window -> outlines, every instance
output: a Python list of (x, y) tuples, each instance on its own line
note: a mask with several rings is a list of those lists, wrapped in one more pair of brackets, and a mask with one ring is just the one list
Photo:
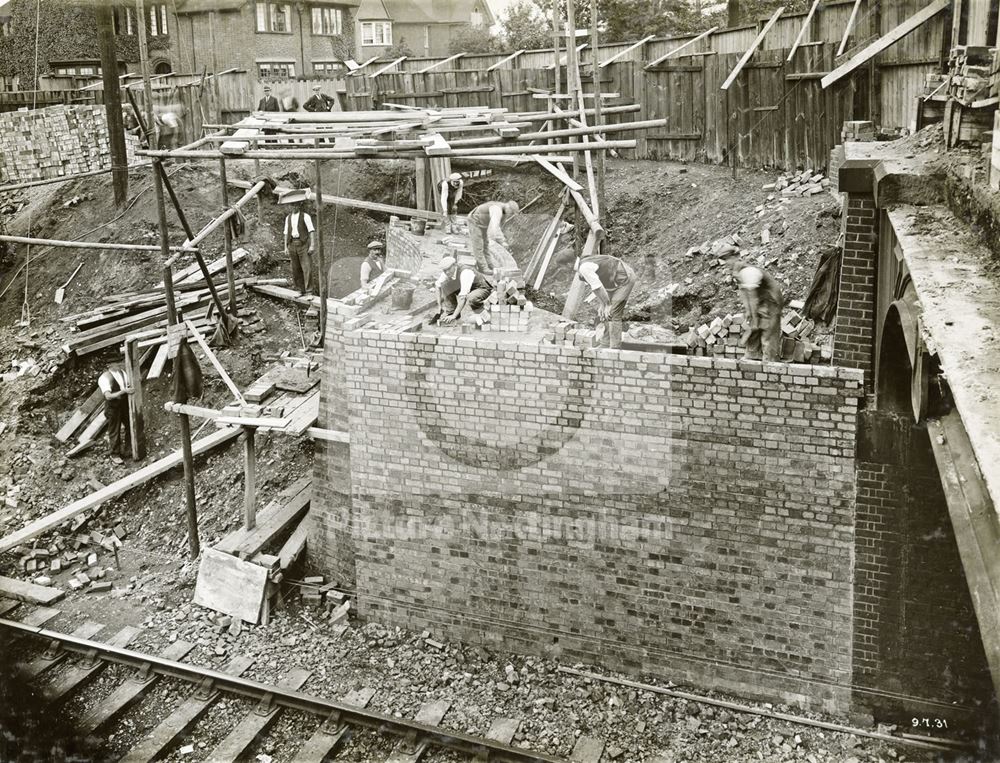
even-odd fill
[(0, 36), (13, 36), (13, 24), (10, 18), (0, 20)]
[(314, 35), (338, 35), (342, 34), (342, 10), (338, 8), (326, 8), (312, 7), (312, 31)]
[(273, 78), (291, 78), (295, 77), (295, 65), (291, 62), (258, 62), (258, 76), (260, 79)]
[(361, 26), (362, 46), (373, 46), (392, 45), (392, 31), (391, 22), (362, 22)]
[(291, 16), (290, 5), (267, 2), (256, 2), (256, 32), (287, 33), (291, 33)]
[(166, 5), (161, 5), (154, 4), (149, 7), (149, 33), (153, 36), (163, 36), (168, 34), (167, 17), (167, 10)]
[(314, 73), (319, 74), (332, 74), (342, 70), (346, 67), (340, 62), (328, 61), (314, 61), (312, 65)]
[(132, 35), (136, 33), (134, 22), (133, 10), (127, 7), (123, 8), (119, 7), (114, 9), (113, 21), (114, 23), (114, 33), (118, 35)]
[(82, 61), (76, 62), (51, 63), (53, 76), (97, 76), (101, 75), (102, 71), (99, 61)]

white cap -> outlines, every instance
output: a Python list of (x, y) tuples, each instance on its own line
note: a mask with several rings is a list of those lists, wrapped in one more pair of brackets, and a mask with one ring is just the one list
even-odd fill
[(313, 92), (314, 91), (318, 91), (321, 90), (321, 86), (318, 84), (317, 84), (312, 87)]
[(462, 180), (462, 176), (459, 172), (454, 172), (449, 175), (448, 180), (451, 181), (458, 181)]
[(374, 240), (367, 245), (368, 250), (381, 249), (385, 247), (380, 241)]
[(446, 271), (455, 265), (457, 261), (455, 258), (446, 256), (440, 261), (439, 265), (442, 271)]

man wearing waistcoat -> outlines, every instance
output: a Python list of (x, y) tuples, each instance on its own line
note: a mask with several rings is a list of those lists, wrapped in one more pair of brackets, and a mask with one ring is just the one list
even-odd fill
[(302, 293), (314, 293), (316, 281), (312, 259), (315, 248), (314, 243), (314, 226), (311, 216), (303, 209), (306, 193), (303, 189), (287, 193), (280, 203), (292, 205), (292, 211), (286, 216), (284, 224), (284, 249), (291, 261), (291, 269), (294, 288)]
[(385, 273), (385, 269), (384, 248), (382, 243), (378, 241), (372, 241), (367, 245), (368, 255), (361, 266), (360, 275), (361, 286), (364, 287)]
[(603, 254), (594, 254), (578, 259), (577, 276), (590, 287), (598, 302), (598, 317), (605, 325), (605, 336), (601, 344), (612, 348), (620, 348), (622, 340), (622, 325), (626, 304), (637, 279), (633, 269), (617, 257)]

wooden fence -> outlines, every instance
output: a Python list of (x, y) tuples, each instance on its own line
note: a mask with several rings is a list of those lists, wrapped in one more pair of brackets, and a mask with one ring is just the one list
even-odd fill
[[(680, 56), (650, 70), (633, 61), (615, 62), (600, 71), (600, 91), (619, 94), (604, 104), (637, 103), (642, 108), (638, 114), (610, 115), (606, 122), (667, 118), (667, 127), (636, 132), (637, 149), (624, 153), (633, 158), (726, 161), (735, 153), (740, 166), (825, 167), (831, 148), (838, 142), (842, 121), (854, 118), (855, 87), (850, 83), (823, 90), (818, 77), (832, 68), (835, 51), (833, 43), (803, 47), (788, 64), (786, 49), (759, 52), (727, 92), (720, 86), (740, 58), (739, 53)], [(545, 111), (547, 101), (535, 97), (531, 89), (552, 90), (555, 72), (543, 68), (487, 71), (465, 70), (383, 74), (376, 78), (347, 78), (347, 109), (368, 110), (389, 103), (423, 107), (451, 107), (474, 106), (506, 107), (512, 111)], [(583, 77), (585, 90), (593, 92), (593, 77)]]

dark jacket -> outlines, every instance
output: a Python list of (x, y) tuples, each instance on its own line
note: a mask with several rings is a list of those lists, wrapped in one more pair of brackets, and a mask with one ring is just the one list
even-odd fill
[(303, 107), (305, 111), (314, 112), (327, 112), (331, 110), (335, 102), (333, 98), (325, 94), (319, 93), (312, 96), (306, 101)]
[(276, 112), (281, 110), (280, 105), (277, 98), (272, 95), (272, 96), (263, 97), (259, 102), (257, 108), (258, 111), (267, 111)]

